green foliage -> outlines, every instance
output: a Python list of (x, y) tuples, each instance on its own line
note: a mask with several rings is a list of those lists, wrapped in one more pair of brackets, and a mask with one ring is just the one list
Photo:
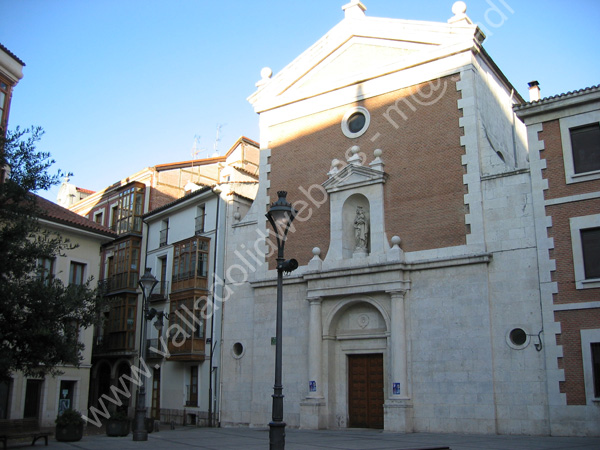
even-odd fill
[(83, 425), (84, 421), (80, 412), (76, 410), (70, 409), (66, 409), (62, 414), (58, 415), (55, 421), (56, 425), (60, 426), (77, 425)]
[(97, 291), (91, 288), (90, 281), (81, 286), (66, 286), (58, 279), (42, 278), (36, 268), (38, 258), (58, 258), (74, 246), (60, 235), (43, 229), (37, 219), (41, 212), (32, 193), (41, 189), (46, 189), (59, 182), (62, 174), (49, 175), (47, 171), (54, 161), (49, 159), (49, 154), (36, 151), (35, 146), (43, 133), (40, 127), (22, 130), (18, 128), (0, 141), (0, 166), (10, 165), (10, 179), (0, 185), (0, 382), (10, 378), (12, 372), (20, 370), (27, 376), (41, 376), (61, 373), (56, 367), (64, 364), (79, 365), (83, 346), (78, 339), (79, 327), (87, 327), (93, 323), (99, 305)]

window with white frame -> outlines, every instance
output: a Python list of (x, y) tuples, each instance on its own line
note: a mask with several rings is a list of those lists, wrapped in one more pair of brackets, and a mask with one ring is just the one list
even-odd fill
[(571, 183), (600, 179), (600, 111), (592, 111), (585, 113), (576, 115), (560, 119), (561, 143), (562, 143), (566, 182)]
[(586, 398), (588, 403), (595, 402), (600, 402), (600, 329), (589, 329), (580, 331), (581, 336), (582, 354), (584, 377)]
[(205, 216), (206, 214), (205, 205), (203, 204), (197, 207), (197, 208), (195, 220), (195, 233), (198, 234), (204, 233), (205, 229)]
[(104, 210), (100, 210), (100, 211), (95, 212), (93, 218), (94, 222), (101, 225), (104, 225)]
[(74, 285), (84, 285), (84, 280), (86, 264), (71, 261), (70, 265), (69, 284)]
[(576, 217), (570, 218), (570, 223), (576, 289), (596, 288), (600, 286), (600, 215), (589, 215), (591, 216)]
[(167, 219), (162, 221), (161, 226), (159, 241), (159, 246), (166, 246), (168, 241), (169, 220)]
[(40, 257), (37, 261), (37, 275), (38, 279), (42, 281), (45, 285), (49, 285), (51, 280), (54, 275), (54, 271), (55, 259), (47, 257)]

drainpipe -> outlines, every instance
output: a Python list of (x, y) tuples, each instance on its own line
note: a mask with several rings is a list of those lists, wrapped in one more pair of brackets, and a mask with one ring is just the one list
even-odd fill
[(208, 420), (208, 426), (213, 428), (213, 358), (215, 345), (214, 340), (214, 325), (215, 305), (216, 283), (217, 254), (218, 246), (218, 236), (220, 217), (220, 207), (221, 199), (220, 195), (221, 191), (212, 187), (211, 190), (217, 197), (216, 221), (215, 228), (215, 244), (213, 250), (213, 271), (212, 294), (213, 309), (211, 314), (210, 321), (211, 326), (210, 327), (210, 344), (209, 367), (209, 386), (208, 395), (209, 399)]

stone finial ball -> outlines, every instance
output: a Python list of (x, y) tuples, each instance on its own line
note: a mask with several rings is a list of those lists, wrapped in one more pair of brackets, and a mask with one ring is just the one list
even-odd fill
[(383, 153), (381, 149), (375, 149), (374, 152), (374, 156), (377, 158), (381, 157), (382, 153)]
[(356, 154), (360, 151), (360, 147), (357, 145), (355, 145), (351, 147), (351, 150), (352, 154)]
[(314, 247), (312, 250), (313, 255), (318, 257), (320, 255), (321, 251), (319, 247)]
[(271, 78), (272, 74), (273, 73), (271, 68), (267, 67), (265, 67), (261, 70), (260, 74), (262, 79), (266, 79)]
[(340, 163), (341, 162), (337, 159), (333, 159), (331, 163), (332, 168), (333, 167), (337, 167)]
[(462, 1), (458, 1), (454, 3), (452, 7), (452, 11), (454, 15), (458, 15), (465, 14), (467, 9), (466, 3)]
[(400, 244), (401, 242), (401, 238), (398, 236), (393, 236), (391, 239), (391, 243), (395, 246)]

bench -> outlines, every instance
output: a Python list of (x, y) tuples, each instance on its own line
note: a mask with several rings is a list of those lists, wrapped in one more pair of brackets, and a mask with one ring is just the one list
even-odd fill
[(7, 443), (8, 439), (17, 439), (30, 437), (32, 440), (32, 447), (39, 438), (44, 438), (46, 447), (48, 444), (48, 437), (52, 435), (53, 433), (49, 431), (44, 431), (40, 429), (37, 419), (33, 418), (29, 419), (0, 419), (0, 439), (3, 443), (3, 448), (7, 450)]
[(403, 450), (451, 450), (451, 448), (446, 446), (442, 446), (444, 447), (432, 447), (420, 448), (402, 449)]

